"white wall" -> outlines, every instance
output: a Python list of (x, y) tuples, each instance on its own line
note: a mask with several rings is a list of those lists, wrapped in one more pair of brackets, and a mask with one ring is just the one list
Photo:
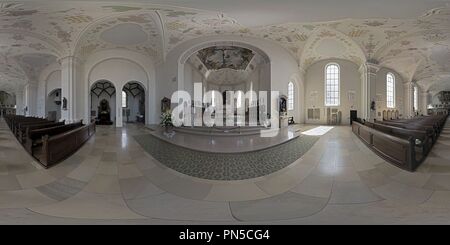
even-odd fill
[[(306, 123), (321, 124), (327, 124), (327, 117), (325, 103), (325, 68), (328, 63), (337, 63), (340, 68), (340, 106), (330, 108), (336, 108), (342, 112), (341, 124), (348, 125), (350, 122), (350, 110), (356, 110), (360, 113), (361, 105), (361, 77), (356, 64), (349, 61), (336, 59), (329, 59), (320, 61), (310, 66), (306, 72), (305, 79), (305, 109), (303, 113), (305, 113), (305, 119)], [(307, 108), (320, 108), (321, 110), (320, 120), (307, 120)], [(355, 91), (355, 98), (352, 104), (348, 98), (348, 91)], [(317, 95), (315, 101), (310, 97), (311, 93), (317, 90)]]
[[(391, 69), (382, 67), (377, 73), (376, 86), (376, 92), (381, 98), (381, 104), (378, 100), (376, 103), (377, 115), (377, 120), (382, 120), (383, 116), (383, 110), (398, 110), (400, 115), (404, 115), (404, 88), (403, 81), (402, 77), (398, 73)], [(386, 77), (389, 72), (393, 74), (395, 78), (395, 108), (387, 108)]]

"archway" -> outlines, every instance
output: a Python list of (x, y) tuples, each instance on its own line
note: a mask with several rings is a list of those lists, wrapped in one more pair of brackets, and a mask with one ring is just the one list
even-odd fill
[(95, 121), (98, 125), (112, 125), (116, 120), (116, 90), (114, 84), (107, 80), (99, 80), (94, 83), (91, 87), (90, 91), (90, 119)]
[(48, 119), (54, 121), (59, 121), (61, 118), (61, 88), (56, 88), (49, 93), (46, 98), (45, 109), (45, 114)]
[(122, 119), (124, 123), (141, 123), (145, 124), (146, 118), (146, 93), (144, 87), (140, 82), (135, 81), (131, 81), (126, 83), (123, 87), (121, 93)]
[(6, 115), (11, 114), (15, 114), (16, 106), (16, 101), (15, 96), (9, 93), (4, 91), (0, 91), (0, 117)]
[[(207, 42), (189, 49), (180, 56), (178, 70), (178, 88), (188, 92), (194, 99), (194, 84), (201, 84), (203, 93), (214, 91), (218, 94), (223, 104), (229, 103), (225, 95), (228, 92), (234, 92), (235, 99), (234, 103), (234, 118), (228, 118), (226, 123), (235, 121), (237, 123), (238, 108), (242, 110), (241, 92), (246, 94), (253, 90), (257, 95), (259, 91), (271, 91), (271, 63), (267, 54), (257, 47), (245, 43), (230, 41), (218, 41), (214, 42)], [(246, 121), (250, 116), (250, 100), (257, 100), (257, 96), (249, 96), (244, 99), (244, 110)], [(271, 104), (265, 107), (269, 113)], [(202, 106), (205, 108), (207, 103), (202, 102)], [(215, 100), (217, 97), (213, 95), (211, 99)], [(260, 107), (256, 105), (258, 113)]]

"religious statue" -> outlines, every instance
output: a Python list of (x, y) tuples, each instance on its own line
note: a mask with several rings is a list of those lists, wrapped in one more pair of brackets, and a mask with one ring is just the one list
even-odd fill
[(106, 99), (102, 99), (104, 100), (101, 100), (99, 105), (98, 108), (98, 117), (97, 124), (102, 125), (112, 125), (113, 123), (111, 120), (110, 115), (111, 111), (110, 108), (109, 103)]

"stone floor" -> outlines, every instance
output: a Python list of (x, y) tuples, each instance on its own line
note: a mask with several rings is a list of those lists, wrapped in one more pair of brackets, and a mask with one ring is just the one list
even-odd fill
[(133, 124), (121, 129), (110, 127), (99, 127), (96, 135), (73, 156), (49, 170), (42, 169), (23, 149), (14, 138), (4, 122), (0, 119), (0, 224), (250, 224), (431, 224), (450, 223), (450, 121), (427, 159), (415, 173), (406, 172), (387, 163), (369, 150), (351, 132), (350, 127), (336, 127), (321, 137), (307, 153), (286, 168), (272, 174), (254, 179), (235, 181), (222, 181), (204, 180), (183, 175), (165, 167), (144, 151), (132, 136), (150, 132)]

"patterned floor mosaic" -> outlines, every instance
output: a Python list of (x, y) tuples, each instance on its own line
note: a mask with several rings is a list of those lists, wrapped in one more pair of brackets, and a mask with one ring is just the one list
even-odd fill
[(295, 139), (277, 146), (259, 151), (236, 154), (216, 153), (210, 153), (195, 151), (171, 144), (165, 141), (159, 139), (149, 134), (134, 136), (135, 140), (150, 154), (156, 159), (168, 167), (181, 173), (194, 177), (212, 180), (241, 180), (255, 178), (273, 173), (286, 167), (302, 156), (312, 147), (319, 137), (303, 135)]

